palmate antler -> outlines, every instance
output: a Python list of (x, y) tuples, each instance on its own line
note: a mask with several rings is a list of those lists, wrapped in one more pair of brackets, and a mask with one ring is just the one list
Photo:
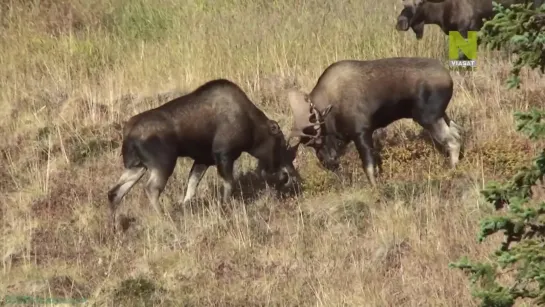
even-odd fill
[[(311, 145), (316, 142), (320, 142), (321, 126), (323, 122), (320, 118), (319, 112), (311, 102), (310, 107), (309, 114), (307, 118), (306, 122), (302, 123), (302, 122), (297, 123), (297, 126), (294, 126), (290, 132), (288, 139), (293, 138), (309, 137), (311, 139), (303, 144), (306, 145)], [(309, 134), (304, 132), (304, 130), (311, 127), (314, 127), (315, 134)]]
[[(301, 141), (301, 137), (307, 137), (311, 139), (303, 144), (306, 145), (319, 144), (321, 141), (321, 126), (324, 122), (321, 118), (320, 113), (311, 101), (307, 95), (295, 90), (289, 92), (288, 96), (290, 104), (294, 117), (293, 125), (287, 139), (288, 147), (297, 147)], [(304, 130), (311, 127), (314, 127), (315, 134), (309, 134), (304, 132)], [(294, 138), (298, 139), (295, 144), (290, 144), (290, 140)]]

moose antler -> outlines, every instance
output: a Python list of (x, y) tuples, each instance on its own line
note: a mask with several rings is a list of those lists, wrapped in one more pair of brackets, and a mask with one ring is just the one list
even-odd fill
[[(320, 142), (321, 129), (322, 121), (319, 112), (306, 94), (296, 90), (293, 90), (288, 93), (288, 99), (294, 116), (293, 125), (287, 139), (288, 146), (293, 147), (297, 146), (300, 142), (300, 137), (308, 137), (311, 139), (304, 145), (309, 145)], [(313, 127), (316, 134), (311, 134), (305, 133), (304, 130), (310, 127)], [(292, 145), (289, 144), (292, 138), (298, 138), (297, 143)]]

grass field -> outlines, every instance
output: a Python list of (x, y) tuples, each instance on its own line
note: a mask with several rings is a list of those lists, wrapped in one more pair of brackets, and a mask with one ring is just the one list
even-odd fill
[[(446, 59), (446, 39), (436, 26), (426, 26), (424, 39), (417, 42), (412, 32), (398, 33), (394, 28), (401, 1), (341, 0), (336, 1), (126, 0), (56, 0), (34, 1), (12, 0), (0, 3), (0, 171), (2, 275), (0, 279), (0, 295), (84, 299), (99, 306), (247, 306), (268, 305), (301, 306), (475, 306), (464, 274), (447, 266), (463, 255), (484, 258), (501, 237), (481, 245), (475, 241), (479, 218), (491, 211), (478, 194), (486, 181), (506, 177), (532, 157), (536, 145), (514, 132), (513, 112), (541, 104), (545, 98), (542, 79), (534, 72), (524, 72), (522, 90), (507, 90), (504, 85), (509, 71), (509, 59), (505, 54), (480, 51), (477, 72), (453, 73), (456, 91), (447, 112), (464, 128), (465, 156), (455, 171), (445, 167), (446, 158), (430, 146), (420, 128), (408, 120), (397, 122), (380, 134), (385, 171), (377, 192), (370, 189), (353, 146), (343, 160), (343, 177), (336, 177), (320, 168), (312, 150), (299, 149), (299, 168), (304, 180), (303, 191), (296, 197), (281, 200), (269, 189), (261, 189), (248, 172), (256, 162), (246, 154), (236, 164), (244, 197), (225, 215), (217, 205), (185, 207), (173, 205), (185, 188), (191, 160), (181, 159), (161, 199), (171, 218), (156, 218), (139, 183), (124, 200), (119, 211), (129, 226), (120, 238), (112, 237), (108, 223), (107, 191), (121, 175), (120, 141), (122, 124), (131, 116), (188, 91), (213, 78), (227, 78), (238, 83), (268, 116), (278, 120), (286, 134), (292, 119), (283, 91), (294, 86), (309, 91), (323, 70), (334, 61), (344, 59), (372, 59), (395, 56), (424, 56)], [(199, 198), (216, 198), (219, 180), (214, 167), (209, 169), (197, 193)]]

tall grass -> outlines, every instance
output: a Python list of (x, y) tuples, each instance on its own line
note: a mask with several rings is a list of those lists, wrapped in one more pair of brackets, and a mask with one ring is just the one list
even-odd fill
[[(290, 199), (279, 199), (269, 190), (251, 192), (256, 182), (242, 180), (240, 190), (255, 196), (252, 201), (241, 200), (228, 215), (215, 205), (183, 207), (174, 204), (184, 190), (191, 161), (181, 160), (161, 199), (172, 218), (159, 219), (152, 213), (139, 183), (121, 205), (128, 229), (119, 241), (113, 238), (108, 227), (106, 191), (121, 174), (119, 147), (122, 123), (131, 116), (188, 91), (213, 78), (227, 78), (239, 84), (255, 103), (287, 131), (292, 120), (283, 92), (292, 86), (310, 90), (323, 70), (334, 61), (345, 59), (372, 59), (396, 56), (422, 56), (446, 59), (446, 39), (436, 26), (426, 26), (424, 39), (417, 42), (412, 33), (397, 33), (393, 25), (400, 6), (396, 1), (249, 1), (55, 0), (33, 1), (11, 0), (0, 4), (0, 137), (0, 181), (2, 229), (2, 271), (0, 294), (60, 298), (85, 298), (98, 305), (125, 306), (132, 304), (175, 306), (245, 305), (473, 306), (463, 274), (449, 269), (446, 264), (464, 254), (476, 256), (488, 253), (488, 246), (475, 244), (476, 223), (483, 210), (478, 192), (484, 181), (506, 175), (531, 156), (534, 148), (513, 131), (512, 110), (524, 110), (543, 101), (542, 77), (528, 72), (521, 91), (508, 91), (502, 86), (509, 71), (508, 58), (481, 50), (476, 73), (453, 73), (455, 92), (448, 113), (465, 127), (465, 156), (456, 171), (445, 171), (444, 158), (418, 135), (419, 128), (408, 120), (391, 125), (382, 136), (385, 173), (379, 192), (370, 191), (354, 149), (344, 160), (344, 176), (340, 179), (319, 168), (311, 150), (300, 149), (300, 168), (305, 181), (303, 194)], [(218, 176), (209, 170), (197, 193), (202, 199), (216, 198)], [(247, 154), (237, 164), (241, 177), (255, 163)]]

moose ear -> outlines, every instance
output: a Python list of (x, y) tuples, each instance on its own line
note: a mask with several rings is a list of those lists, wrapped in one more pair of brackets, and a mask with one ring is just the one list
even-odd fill
[(278, 123), (277, 122), (273, 120), (269, 120), (268, 123), (268, 128), (270, 133), (275, 136), (280, 134), (281, 132), (281, 130)]
[(321, 113), (321, 117), (323, 118), (329, 114), (332, 108), (332, 105), (329, 105), (328, 107), (319, 113)]

